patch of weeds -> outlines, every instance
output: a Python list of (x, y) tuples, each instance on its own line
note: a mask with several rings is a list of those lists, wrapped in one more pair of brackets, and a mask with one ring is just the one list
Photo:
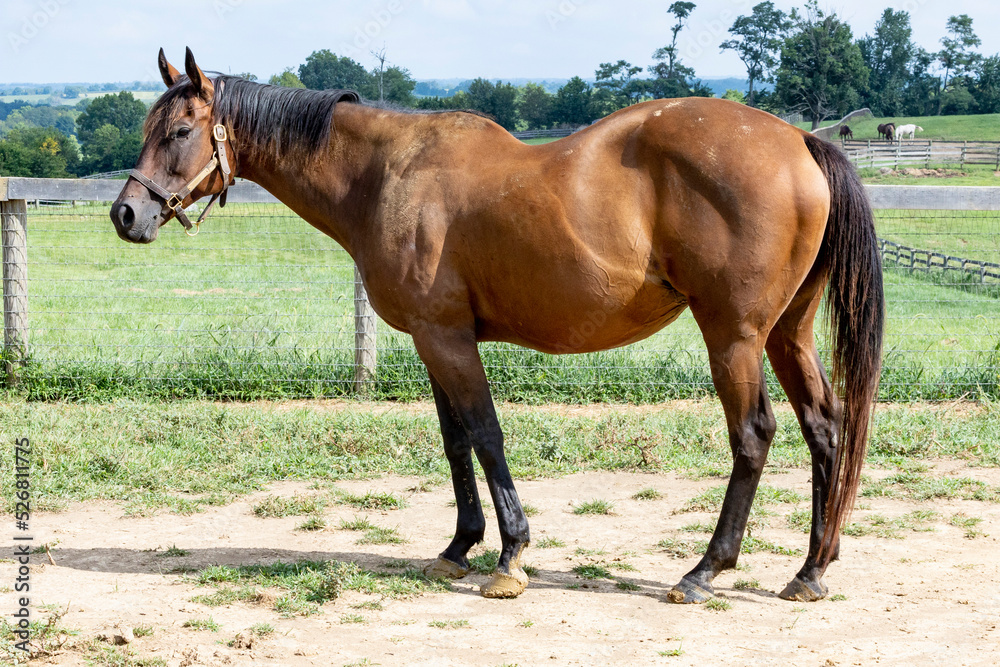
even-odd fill
[(966, 477), (949, 477), (935, 478), (908, 471), (904, 471), (879, 480), (863, 477), (861, 497), (906, 497), (919, 501), (941, 498), (975, 500), (989, 502), (1000, 502), (1000, 489), (989, 487), (986, 483)]
[(657, 500), (663, 497), (662, 493), (652, 487), (648, 487), (639, 491), (632, 496), (632, 499), (646, 501)]
[(596, 499), (583, 502), (573, 507), (573, 513), (579, 515), (610, 515), (614, 514), (614, 503), (603, 499)]
[(175, 545), (173, 545), (158, 556), (163, 557), (185, 557), (190, 555), (190, 551), (179, 548)]
[(457, 619), (459, 620), (447, 621), (430, 621), (427, 626), (441, 629), (453, 629), (469, 627), (469, 621), (466, 619)]
[(608, 564), (610, 568), (622, 571), (632, 572), (636, 572), (639, 570), (635, 566), (630, 563), (622, 561), (614, 561)]
[(595, 564), (584, 564), (573, 567), (572, 571), (579, 576), (586, 579), (613, 579), (611, 572), (603, 566)]
[(474, 572), (480, 574), (491, 574), (495, 569), (500, 555), (498, 550), (494, 549), (488, 549), (483, 553), (469, 559), (470, 569)]
[(351, 520), (341, 520), (338, 528), (342, 530), (357, 531), (366, 531), (375, 528), (375, 525), (371, 523), (367, 517), (356, 516)]
[(86, 649), (88, 661), (102, 667), (166, 667), (167, 663), (162, 657), (142, 657), (125, 647), (114, 647), (95, 642), (91, 642)]
[[(794, 490), (770, 486), (765, 484), (759, 486), (753, 505), (752, 510), (760, 513), (768, 506), (776, 504), (795, 504), (808, 499)], [(726, 485), (719, 485), (709, 489), (689, 500), (679, 512), (701, 512), (716, 513), (721, 510), (726, 491)]]
[(404, 508), (406, 504), (405, 500), (387, 492), (368, 492), (362, 495), (358, 495), (341, 491), (338, 495), (338, 503), (347, 504), (360, 509), (373, 510), (391, 510)]
[(416, 483), (416, 484), (408, 489), (410, 492), (417, 493), (424, 493), (432, 491), (437, 486), (441, 484), (441, 480), (437, 478), (433, 479), (426, 479)]
[(808, 509), (798, 509), (791, 512), (786, 518), (787, 523), (790, 528), (805, 533), (810, 533), (812, 524), (812, 511)]
[(594, 557), (606, 555), (608, 553), (606, 550), (598, 549), (591, 549), (579, 547), (574, 552), (576, 556)]
[(248, 629), (250, 633), (259, 637), (264, 637), (273, 634), (275, 630), (273, 626), (267, 623), (259, 623), (252, 626)]
[(616, 583), (616, 588), (620, 589), (620, 590), (632, 592), (640, 590), (640, 586), (634, 583), (624, 580), (618, 580)]
[(366, 657), (361, 659), (358, 661), (350, 663), (345, 663), (342, 667), (370, 667), (375, 664), (371, 660), (371, 659)]
[(707, 550), (708, 544), (708, 540), (702, 541), (690, 542), (672, 537), (668, 537), (659, 541), (656, 546), (675, 558), (686, 558), (696, 554), (704, 554)]
[(536, 516), (541, 512), (538, 508), (526, 502), (522, 504), (522, 509), (526, 517), (532, 517)]
[(533, 626), (534, 622), (529, 619), (525, 619), (518, 624), (520, 627), (529, 628)]
[(371, 544), (375, 545), (384, 544), (401, 544), (407, 541), (398, 533), (397, 529), (393, 528), (373, 527), (365, 532), (364, 536), (357, 540), (356, 544), (362, 545)]
[(732, 605), (726, 600), (719, 598), (713, 598), (705, 603), (705, 608), (711, 611), (727, 611), (732, 609)]
[(837, 593), (829, 597), (828, 599), (833, 602), (843, 601), (847, 600), (847, 596), (841, 593)]
[(322, 496), (312, 495), (308, 496), (298, 495), (291, 497), (286, 497), (270, 495), (260, 502), (252, 506), (252, 510), (255, 516), (262, 518), (278, 518), (290, 516), (317, 515), (321, 513), (327, 505), (327, 500)]
[(710, 523), (703, 523), (699, 522), (685, 525), (680, 528), (680, 531), (685, 532), (692, 532), (712, 534), (715, 530), (716, 526), (716, 522), (714, 521)]
[(384, 562), (382, 566), (389, 569), (409, 569), (413, 566), (409, 561), (402, 559), (391, 559)]
[(522, 568), (526, 575), (530, 577), (535, 577), (540, 572), (537, 568), (531, 565), (524, 565)]
[(209, 606), (222, 606), (231, 604), (235, 602), (251, 602), (259, 600), (261, 596), (256, 587), (252, 586), (247, 586), (240, 589), (236, 589), (228, 587), (224, 587), (212, 594), (194, 596), (190, 601)]
[(182, 627), (192, 629), (198, 631), (207, 631), (218, 632), (221, 628), (220, 624), (218, 624), (211, 616), (206, 619), (187, 619), (182, 625)]
[(964, 529), (964, 537), (968, 539), (973, 539), (985, 536), (983, 532), (976, 527), (982, 522), (982, 518), (978, 517), (972, 517), (968, 516), (963, 513), (957, 513), (950, 518), (949, 523), (954, 526)]
[(542, 549), (555, 548), (561, 548), (566, 546), (566, 543), (560, 539), (555, 537), (543, 537), (536, 542), (535, 546)]
[(763, 539), (748, 535), (744, 537), (741, 546), (741, 554), (751, 554), (761, 552), (765, 552), (779, 555), (792, 556), (798, 556), (802, 554), (801, 549), (784, 547)]
[(856, 537), (860, 536), (873, 535), (877, 537), (891, 539), (904, 539), (902, 531), (921, 532), (933, 531), (933, 527), (925, 525), (937, 518), (937, 513), (930, 510), (917, 510), (895, 518), (889, 518), (879, 514), (872, 514), (867, 517), (867, 523), (853, 522), (844, 526), (842, 530), (843, 534)]
[(148, 625), (141, 625), (133, 628), (133, 633), (136, 638), (148, 637), (153, 635), (154, 631), (153, 627)]
[(568, 589), (573, 590), (577, 590), (581, 588), (580, 584), (576, 583), (566, 584), (565, 588)]
[(364, 616), (356, 614), (349, 614), (341, 616), (340, 621), (341, 624), (363, 624), (367, 622)]
[(296, 530), (313, 532), (314, 531), (320, 531), (325, 529), (327, 525), (325, 520), (320, 516), (312, 516), (297, 526), (296, 525)]
[(658, 655), (665, 657), (678, 657), (685, 654), (680, 644), (677, 649), (673, 649), (662, 651), (658, 651)]
[(22, 639), (13, 633), (24, 629), (16, 625), (11, 624), (7, 617), (0, 617), (0, 659), (9, 658), (14, 662), (8, 663), (0, 660), (4, 664), (18, 664), (19, 660), (26, 658), (30, 660), (47, 657), (59, 652), (71, 637), (78, 635), (78, 631), (69, 629), (62, 625), (62, 620), (69, 611), (68, 607), (62, 610), (49, 610), (49, 615), (44, 619), (30, 620), (27, 629), (31, 638), (28, 653), (14, 647)]
[(760, 589), (760, 582), (755, 579), (738, 579), (733, 585), (734, 590), (755, 590)]

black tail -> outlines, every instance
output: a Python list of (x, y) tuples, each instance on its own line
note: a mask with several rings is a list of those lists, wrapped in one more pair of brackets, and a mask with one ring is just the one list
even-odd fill
[(874, 225), (874, 216), (864, 188), (853, 166), (842, 152), (833, 145), (811, 135), (805, 135), (806, 145), (827, 178), (831, 195), (830, 212), (822, 247), (817, 261), (828, 273), (828, 312), (832, 338), (832, 380), (844, 401), (844, 416), (837, 458), (832, 473), (833, 483), (828, 501), (821, 557), (828, 561), (835, 554), (841, 527), (850, 513), (858, 491), (881, 370), (885, 309), (880, 251)]

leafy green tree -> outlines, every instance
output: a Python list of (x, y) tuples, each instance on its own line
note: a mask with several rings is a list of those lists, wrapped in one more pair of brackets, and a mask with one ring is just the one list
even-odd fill
[[(412, 106), (415, 100), (413, 93), (416, 83), (408, 70), (397, 66), (392, 66), (381, 72), (382, 91), (381, 96), (384, 100), (405, 106)], [(373, 99), (380, 99), (378, 88), (378, 71), (372, 73), (370, 89), (371, 94), (367, 96)]]
[(721, 99), (729, 100), (743, 104), (747, 104), (747, 98), (741, 91), (733, 89), (727, 89), (723, 95)]
[(59, 178), (71, 176), (77, 169), (79, 162), (79, 154), (74, 141), (54, 128), (20, 127), (10, 131), (0, 143), (0, 176), (22, 176), (44, 178)]
[(669, 6), (668, 13), (674, 16), (676, 21), (671, 30), (672, 38), (671, 43), (667, 46), (657, 49), (652, 58), (659, 63), (652, 68), (654, 74), (659, 78), (670, 80), (678, 76), (688, 76), (693, 75), (693, 69), (680, 65), (679, 50), (677, 46), (678, 37), (686, 23), (691, 13), (696, 7), (696, 3), (683, 1), (676, 1)]
[(143, 102), (134, 98), (131, 92), (123, 91), (115, 95), (107, 95), (96, 98), (76, 120), (78, 139), (85, 146), (98, 128), (106, 124), (110, 124), (119, 130), (122, 135), (134, 132), (140, 132), (147, 113), (147, 108)]
[(738, 16), (728, 31), (734, 37), (721, 43), (719, 49), (735, 51), (747, 69), (748, 81), (747, 104), (755, 107), (755, 82), (773, 82), (773, 70), (778, 64), (784, 34), (790, 29), (791, 25), (787, 15), (770, 1), (766, 1), (754, 6), (750, 16)]
[(361, 92), (371, 90), (372, 78), (370, 74), (361, 64), (346, 56), (339, 56), (325, 49), (319, 51), (315, 51), (307, 57), (306, 62), (299, 66), (298, 75), (305, 87), (316, 90), (341, 89), (349, 89)]
[(293, 88), (298, 88), (302, 89), (306, 88), (295, 72), (293, 68), (289, 67), (284, 70), (279, 74), (272, 75), (267, 82), (271, 85)]
[(543, 129), (548, 127), (552, 120), (554, 101), (553, 95), (547, 92), (545, 88), (537, 84), (528, 82), (520, 91), (520, 96), (518, 102), (518, 110), (520, 118), (525, 121), (529, 129)]
[(854, 41), (850, 27), (835, 14), (825, 14), (818, 6), (817, 0), (807, 0), (805, 16), (793, 10), (791, 17), (794, 25), (793, 32), (785, 41), (782, 49), (781, 64), (776, 76), (776, 92), (788, 110), (807, 112), (811, 119), (812, 129), (816, 129), (821, 121), (834, 116), (842, 116), (856, 108), (860, 100), (860, 92), (867, 84), (869, 72), (863, 61), (860, 49)]
[(1000, 55), (995, 55), (983, 59), (979, 66), (973, 92), (978, 113), (1000, 113)]
[(642, 72), (644, 68), (635, 66), (624, 60), (620, 60), (615, 63), (601, 63), (595, 73), (596, 77), (595, 89), (608, 92), (613, 107), (607, 113), (627, 106), (638, 101), (641, 94), (641, 88), (635, 85), (634, 77)]
[(948, 19), (947, 26), (948, 36), (941, 39), (943, 48), (937, 55), (938, 62), (943, 70), (941, 81), (940, 94), (938, 98), (938, 116), (942, 113), (949, 84), (956, 78), (963, 77), (973, 69), (982, 57), (972, 50), (981, 44), (981, 40), (975, 33), (973, 29), (973, 19), (966, 14), (952, 16)]
[(517, 108), (518, 89), (510, 83), (505, 84), (498, 81), (496, 84), (478, 77), (470, 86), (468, 92), (469, 108), (489, 114), (505, 129), (514, 130), (518, 121)]
[(591, 94), (591, 87), (579, 77), (574, 77), (558, 90), (554, 104), (554, 119), (557, 124), (579, 125), (588, 124), (594, 120), (591, 110), (590, 100)]
[(921, 47), (917, 47), (909, 65), (909, 73), (903, 93), (903, 115), (920, 116), (930, 115), (936, 112), (940, 80), (933, 72), (936, 55), (927, 51)]
[(903, 114), (904, 109), (903, 105), (904, 91), (910, 73), (909, 67), (917, 48), (911, 40), (912, 32), (909, 13), (902, 11), (895, 11), (890, 8), (885, 10), (876, 25), (873, 35), (867, 35), (858, 42), (864, 62), (870, 71), (869, 85), (866, 92), (866, 103), (876, 116), (890, 116)]

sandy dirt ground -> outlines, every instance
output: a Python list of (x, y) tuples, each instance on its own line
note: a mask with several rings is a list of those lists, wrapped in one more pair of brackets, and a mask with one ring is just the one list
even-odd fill
[[(554, 479), (519, 481), (521, 498), (540, 510), (531, 520), (533, 540), (560, 538), (565, 547), (528, 549), (525, 561), (538, 569), (527, 591), (514, 601), (486, 600), (477, 591), (488, 577), (474, 574), (454, 583), (453, 591), (382, 601), (382, 611), (357, 608), (375, 597), (347, 591), (315, 616), (283, 618), (272, 605), (239, 603), (213, 608), (192, 601), (193, 596), (215, 592), (170, 570), (221, 564), (242, 565), (304, 559), (338, 559), (378, 570), (390, 559), (406, 559), (421, 568), (445, 546), (455, 524), (450, 483), (420, 492), (411, 490), (419, 480), (394, 476), (337, 484), (348, 492), (390, 491), (406, 498), (408, 506), (401, 510), (365, 513), (339, 504), (325, 510), (328, 529), (318, 532), (295, 531), (302, 517), (257, 519), (250, 507), (267, 495), (313, 494), (306, 484), (282, 483), (242, 501), (189, 516), (161, 512), (149, 517), (128, 518), (117, 504), (87, 503), (32, 518), (36, 541), (55, 543), (53, 567), (43, 553), (34, 557), (34, 602), (68, 609), (62, 624), (80, 631), (76, 643), (115, 632), (115, 626), (152, 626), (152, 635), (136, 639), (126, 649), (143, 658), (161, 658), (171, 667), (194, 665), (802, 665), (996, 665), (1000, 654), (1000, 506), (976, 501), (940, 500), (918, 503), (888, 499), (867, 499), (856, 520), (876, 512), (892, 518), (920, 508), (938, 513), (926, 532), (907, 531), (904, 538), (845, 537), (841, 561), (832, 565), (825, 580), (838, 599), (799, 605), (775, 597), (800, 566), (803, 557), (757, 553), (741, 557), (744, 570), (724, 573), (716, 581), (717, 592), (732, 608), (720, 611), (665, 603), (665, 593), (698, 559), (674, 558), (655, 545), (664, 538), (704, 539), (708, 536), (678, 532), (683, 525), (714, 520), (714, 514), (678, 512), (689, 498), (725, 480), (689, 480), (670, 474), (585, 473)], [(336, 529), (339, 521), (362, 515), (378, 526), (397, 527), (407, 543), (381, 546), (357, 545), (358, 533)], [(783, 516), (807, 504), (772, 506), (777, 513), (754, 535), (788, 547), (805, 548), (807, 535), (790, 528)], [(620, 590), (614, 581), (580, 579), (571, 568), (582, 563), (604, 563), (621, 579), (639, 586), (637, 591)], [(956, 461), (935, 462), (933, 474), (970, 476), (997, 485), (999, 470), (968, 468)], [(767, 474), (764, 483), (809, 494), (807, 471)], [(260, 622), (271, 624), (276, 632), (244, 649), (227, 645), (237, 634)], [(572, 513), (573, 504), (596, 498), (615, 502), (615, 515), (582, 516)], [(13, 609), (13, 563), (0, 563), (0, 607)], [(958, 513), (981, 518), (980, 536), (970, 539), (948, 519)], [(84, 653), (65, 649), (37, 664), (86, 665)], [(183, 628), (185, 620), (211, 618), (221, 626), (216, 632)], [(488, 511), (489, 529), (483, 549), (500, 545), (492, 511)], [(659, 500), (639, 501), (630, 496), (650, 486), (664, 494)], [(760, 589), (737, 590), (733, 584), (740, 578), (759, 580)], [(164, 557), (163, 551), (174, 545), (190, 552), (186, 557)], [(365, 622), (343, 623), (348, 615), (363, 616)], [(612, 564), (625, 562), (636, 570), (614, 570)]]

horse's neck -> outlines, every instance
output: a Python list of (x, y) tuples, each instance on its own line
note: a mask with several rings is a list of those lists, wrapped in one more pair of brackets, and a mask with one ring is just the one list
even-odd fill
[[(384, 171), (379, 162), (385, 151), (374, 145), (372, 123), (378, 119), (376, 110), (353, 104), (338, 104), (328, 150), (309, 158), (278, 158), (265, 151), (245, 151), (256, 158), (239, 164), (239, 176), (258, 183), (308, 222), (333, 238), (353, 255), (378, 199), (379, 178)], [(379, 128), (379, 136), (384, 138), (385, 128)]]

